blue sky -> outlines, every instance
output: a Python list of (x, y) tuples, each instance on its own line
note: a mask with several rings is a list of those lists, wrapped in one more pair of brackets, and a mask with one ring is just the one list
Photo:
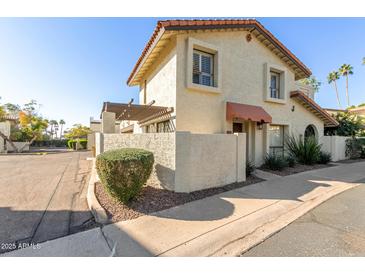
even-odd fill
[[(127, 102), (133, 97), (138, 103), (138, 88), (126, 86), (126, 80), (134, 65), (151, 34), (158, 18), (0, 18), (0, 94), (2, 103), (10, 102), (22, 104), (33, 98), (42, 104), (41, 113), (49, 119), (65, 119), (68, 127), (75, 123), (88, 124), (90, 116), (99, 117), (102, 101)], [(336, 70), (342, 63), (348, 63), (354, 66), (354, 72), (349, 81), (349, 88), (351, 104), (365, 103), (365, 66), (360, 65), (365, 53), (365, 19), (345, 18), (256, 18), (269, 30), (303, 62), (309, 67), (317, 78), (323, 82), (320, 91), (316, 96), (316, 100), (323, 107), (337, 107), (334, 89), (325, 80), (329, 71)], [(343, 105), (345, 105), (345, 83), (343, 79), (338, 83)]]

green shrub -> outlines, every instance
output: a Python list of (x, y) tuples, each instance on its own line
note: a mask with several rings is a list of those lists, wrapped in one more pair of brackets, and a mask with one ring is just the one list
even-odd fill
[(87, 149), (87, 139), (80, 139), (80, 144), (82, 148), (83, 149)]
[(294, 157), (289, 155), (290, 156), (286, 156), (285, 158), (285, 162), (286, 161), (289, 167), (294, 167), (296, 163), (296, 161)]
[(68, 140), (66, 139), (56, 139), (52, 140), (36, 140), (30, 145), (33, 147), (67, 147), (68, 145)]
[(255, 166), (251, 161), (247, 161), (246, 164), (246, 175), (247, 177), (251, 175), (254, 171), (255, 170)]
[(361, 138), (354, 138), (356, 137), (349, 139), (346, 140), (346, 152), (345, 150), (346, 157), (350, 157), (352, 159), (361, 158), (365, 158), (365, 139)]
[(70, 139), (67, 143), (68, 148), (72, 149), (76, 149), (76, 140), (71, 139), (71, 141)]
[(361, 159), (365, 159), (365, 148), (362, 148), (360, 153), (360, 157)]
[(320, 156), (321, 146), (314, 137), (304, 138), (297, 138), (293, 136), (287, 136), (285, 140), (285, 144), (289, 155), (295, 158), (297, 162), (307, 165), (312, 165), (318, 162)]
[(123, 149), (118, 149), (105, 152), (97, 156), (96, 161), (96, 168), (101, 182), (106, 190), (115, 198), (124, 203), (127, 203), (137, 195), (138, 195), (142, 187), (147, 181), (152, 171), (154, 160), (153, 154), (150, 152), (142, 149), (130, 148), (125, 148)]
[(321, 164), (327, 164), (332, 160), (331, 153), (320, 151), (320, 153), (318, 163)]
[[(67, 142), (67, 144), (68, 148), (76, 150), (76, 143), (79, 141), (76, 139), (72, 139)], [(82, 149), (86, 149), (87, 147), (87, 139), (82, 138), (78, 140), (80, 141), (79, 142)]]
[(287, 168), (288, 164), (283, 156), (281, 156), (273, 154), (267, 154), (264, 160), (264, 167), (271, 170), (283, 170), (286, 166)]

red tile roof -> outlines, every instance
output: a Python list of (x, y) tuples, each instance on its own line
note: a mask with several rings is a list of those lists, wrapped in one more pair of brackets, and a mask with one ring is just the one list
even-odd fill
[(209, 19), (197, 20), (172, 20), (158, 21), (155, 29), (152, 35), (141, 54), (130, 75), (126, 83), (129, 84), (137, 71), (142, 61), (153, 44), (161, 31), (170, 30), (181, 30), (204, 29), (212, 29), (233, 28), (237, 28), (246, 26), (249, 27), (253, 27), (259, 31), (263, 35), (273, 43), (278, 48), (301, 69), (308, 77), (311, 75), (311, 71), (288, 49), (270, 32), (260, 23), (254, 19), (223, 19), (213, 20)]

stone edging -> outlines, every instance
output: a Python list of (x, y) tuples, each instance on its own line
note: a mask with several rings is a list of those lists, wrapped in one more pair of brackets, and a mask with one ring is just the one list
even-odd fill
[(88, 183), (87, 198), (87, 202), (90, 210), (95, 218), (96, 222), (103, 224), (107, 224), (110, 223), (108, 216), (105, 210), (100, 204), (96, 197), (95, 192), (95, 183), (99, 181), (95, 166), (95, 158), (89, 158), (87, 159), (92, 161), (92, 166), (90, 178)]

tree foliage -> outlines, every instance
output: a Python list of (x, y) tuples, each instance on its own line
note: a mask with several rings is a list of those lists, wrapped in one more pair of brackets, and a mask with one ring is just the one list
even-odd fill
[(92, 132), (91, 131), (89, 127), (84, 126), (80, 124), (76, 124), (69, 130), (68, 131), (66, 135), (65, 133), (65, 137), (69, 139), (75, 139), (85, 137), (87, 137), (88, 134)]
[(338, 121), (339, 125), (338, 127), (334, 128), (325, 128), (325, 135), (351, 136), (353, 137), (358, 136), (363, 136), (365, 132), (364, 129), (364, 119), (360, 116), (346, 112), (339, 112), (334, 116), (337, 121)]
[(322, 83), (315, 78), (317, 77), (311, 76), (307, 78), (305, 78), (299, 81), (303, 84), (306, 85), (307, 85), (311, 87), (312, 87), (315, 92), (318, 92), (320, 87)]

